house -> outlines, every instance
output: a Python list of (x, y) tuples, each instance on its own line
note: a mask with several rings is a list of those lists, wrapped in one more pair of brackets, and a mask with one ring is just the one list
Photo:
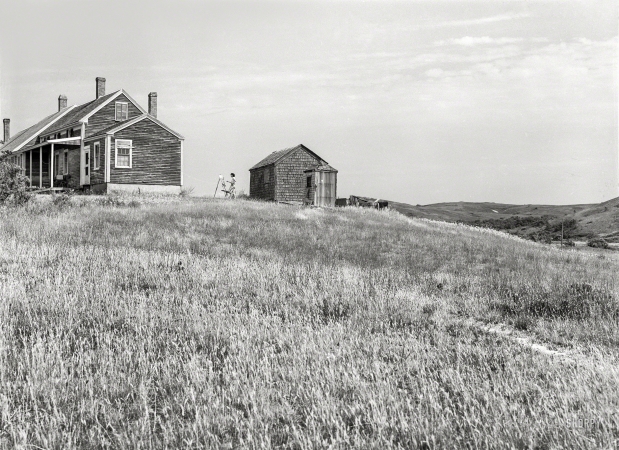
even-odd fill
[(272, 201), (311, 204), (319, 206), (334, 206), (336, 195), (337, 171), (333, 168), (323, 159), (304, 145), (300, 145), (274, 152), (250, 168), (250, 197)]
[(157, 92), (151, 92), (148, 96), (148, 112), (126, 92), (121, 89), (106, 95), (106, 78), (96, 77), (96, 98), (81, 105), (67, 106), (67, 97), (63, 95), (58, 96), (58, 111), (10, 138), (10, 119), (4, 119), (4, 143), (0, 148), (0, 152), (8, 152), (10, 160), (20, 166), (33, 187), (65, 187), (103, 192), (109, 191), (178, 192), (183, 184), (183, 146), (184, 138), (157, 119)]

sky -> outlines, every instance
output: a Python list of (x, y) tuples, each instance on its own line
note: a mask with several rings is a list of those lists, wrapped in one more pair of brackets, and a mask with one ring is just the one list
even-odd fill
[(85, 103), (95, 98), (95, 77), (107, 78), (107, 93), (123, 88), (145, 108), (149, 91), (158, 91), (158, 118), (185, 137), (185, 186), (194, 188), (194, 195), (213, 195), (219, 174), (236, 173), (238, 189), (249, 192), (249, 168), (272, 152), (302, 143), (338, 169), (338, 198), (356, 194), (415, 204), (457, 201), (554, 204), (596, 203), (619, 196), (618, 97), (618, 11), (616, 0), (508, 1), (491, 0), (261, 1), (175, 1), (4, 0), (0, 12), (0, 116), (11, 118), (12, 135), (57, 110), (57, 95), (66, 94), (69, 105)]

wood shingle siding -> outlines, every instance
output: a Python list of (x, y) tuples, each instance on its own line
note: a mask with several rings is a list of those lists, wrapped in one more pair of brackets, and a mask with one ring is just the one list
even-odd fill
[(275, 166), (276, 170), (277, 185), (275, 191), (275, 197), (277, 201), (303, 201), (306, 195), (306, 190), (305, 186), (306, 180), (304, 170), (318, 165), (321, 161), (301, 149), (298, 149), (278, 162)]
[(267, 200), (275, 200), (275, 189), (276, 181), (274, 165), (272, 164), (267, 166), (252, 170), (250, 173), (250, 196)]
[[(143, 120), (115, 133), (111, 141), (110, 166), (110, 183), (135, 184), (141, 183), (153, 185), (181, 185), (181, 143), (180, 139), (150, 120)], [(115, 163), (116, 154), (115, 143), (117, 139), (127, 139), (132, 141), (132, 168), (116, 168)]]

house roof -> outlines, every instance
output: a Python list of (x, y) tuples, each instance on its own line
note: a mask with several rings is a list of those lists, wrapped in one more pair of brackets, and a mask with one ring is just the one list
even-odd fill
[(87, 121), (89, 117), (114, 99), (122, 94), (130, 100), (142, 113), (147, 112), (122, 89), (119, 90), (96, 99), (76, 107), (75, 111), (70, 114), (57, 123), (50, 132), (60, 131), (73, 125), (81, 125), (81, 122)]
[(143, 114), (143, 115), (118, 123), (101, 131), (94, 131), (98, 135), (104, 134), (129, 122), (134, 121), (134, 123), (147, 117), (181, 139), (185, 139), (181, 135), (175, 132), (153, 117), (148, 115), (144, 109), (127, 93), (122, 89), (116, 91), (80, 105), (74, 105), (65, 108), (47, 117), (38, 123), (18, 133), (0, 148), (0, 150), (5, 150), (13, 152), (18, 151), (43, 132), (48, 133), (54, 133), (75, 126), (80, 126), (82, 122), (87, 122), (88, 118), (116, 98), (122, 94), (138, 108)]
[(141, 121), (147, 119), (160, 126), (166, 130), (180, 139), (184, 140), (185, 138), (181, 135), (170, 128), (154, 117), (148, 114), (143, 114), (143, 115), (136, 117), (120, 122), (114, 124), (104, 129), (97, 131), (96, 134), (85, 139), (86, 141), (96, 139), (102, 137), (106, 135), (112, 135), (121, 130), (132, 125)]
[(49, 130), (50, 133), (62, 130), (71, 126), (72, 125), (80, 125), (79, 121), (91, 111), (104, 104), (112, 97), (121, 91), (116, 91), (116, 92), (103, 96), (91, 101), (75, 107), (74, 111), (73, 111), (55, 124), (53, 128)]
[(276, 163), (290, 154), (299, 149), (301, 149), (309, 153), (323, 163), (327, 164), (328, 163), (315, 153), (308, 148), (301, 144), (297, 145), (297, 146), (273, 152), (265, 158), (250, 168), (249, 170), (255, 169)]
[(44, 118), (36, 124), (19, 132), (0, 148), (0, 150), (14, 152), (20, 149), (37, 136), (59, 120), (65, 117), (66, 115), (70, 115), (75, 106), (70, 106), (64, 108), (57, 112)]

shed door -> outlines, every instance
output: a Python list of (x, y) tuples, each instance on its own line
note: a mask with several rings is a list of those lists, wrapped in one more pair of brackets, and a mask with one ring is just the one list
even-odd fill
[(316, 191), (315, 204), (318, 206), (335, 206), (336, 188), (336, 172), (316, 172)]

